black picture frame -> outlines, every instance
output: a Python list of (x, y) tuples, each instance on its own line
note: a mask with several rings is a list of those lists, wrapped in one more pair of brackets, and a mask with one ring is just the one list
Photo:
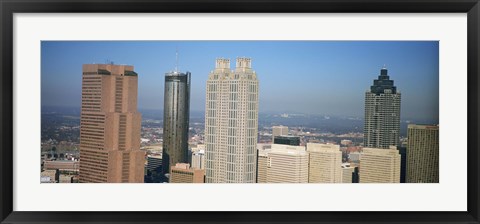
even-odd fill
[[(389, 222), (398, 223), (479, 223), (479, 148), (478, 118), (480, 97), (478, 89), (479, 83), (479, 24), (480, 5), (478, 0), (310, 0), (232, 0), (228, 1), (214, 0), (99, 0), (72, 1), (64, 0), (0, 0), (1, 20), (1, 36), (0, 47), (2, 51), (0, 63), (0, 94), (1, 116), (0, 146), (0, 220), (4, 223), (215, 223), (225, 223), (229, 222), (242, 223), (367, 223), (376, 222), (385, 223)], [(272, 212), (122, 212), (27, 212), (13, 211), (13, 129), (13, 72), (13, 13), (84, 13), (82, 12), (95, 13), (204, 13), (303, 13), (311, 12), (328, 13), (446, 13), (464, 12), (468, 14), (468, 100), (468, 206), (466, 212)]]

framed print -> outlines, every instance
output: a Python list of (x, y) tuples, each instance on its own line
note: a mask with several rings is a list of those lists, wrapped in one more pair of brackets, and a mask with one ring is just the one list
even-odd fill
[(395, 222), (403, 223), (424, 222), (478, 223), (478, 80), (479, 6), (477, 0), (457, 1), (314, 1), (304, 2), (282, 1), (161, 1), (124, 1), (2, 1), (1, 120), (1, 223), (79, 222), (84, 223), (118, 222), (123, 223), (196, 223), (224, 222), (251, 223), (303, 222), (328, 223)]

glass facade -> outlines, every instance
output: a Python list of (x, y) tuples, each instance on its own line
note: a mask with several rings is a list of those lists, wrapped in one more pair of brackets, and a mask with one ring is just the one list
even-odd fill
[(165, 77), (164, 100), (163, 148), (162, 171), (164, 175), (168, 173), (171, 166), (175, 166), (176, 163), (188, 163), (188, 141), (189, 119), (190, 87), (191, 72), (181, 73), (176, 71), (174, 72), (166, 73)]

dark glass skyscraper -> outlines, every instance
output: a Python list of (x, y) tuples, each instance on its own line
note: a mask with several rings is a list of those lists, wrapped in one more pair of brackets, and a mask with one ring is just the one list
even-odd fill
[(365, 106), (364, 141), (364, 147), (377, 148), (383, 148), (387, 149), (391, 146), (397, 146), (399, 141), (400, 123), (400, 114), (401, 94), (398, 92), (393, 80), (392, 81), (388, 75), (387, 70), (384, 66), (380, 72), (378, 79), (375, 79), (373, 84), (370, 88), (370, 90), (365, 93)]
[(175, 165), (177, 163), (188, 163), (188, 141), (189, 119), (190, 87), (191, 72), (182, 73), (178, 71), (171, 72), (165, 74), (165, 79), (164, 98), (163, 141), (162, 173), (165, 174), (169, 173), (170, 167)]
[(274, 136), (274, 144), (281, 144), (286, 145), (299, 146), (300, 144), (300, 137), (298, 136), (287, 136), (282, 135), (278, 136)]

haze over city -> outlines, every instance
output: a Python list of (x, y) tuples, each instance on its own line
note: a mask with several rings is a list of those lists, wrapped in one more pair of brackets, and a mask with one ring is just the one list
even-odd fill
[(79, 107), (81, 102), (82, 64), (107, 63), (134, 65), (138, 76), (138, 109), (163, 109), (164, 79), (165, 73), (174, 70), (176, 64), (175, 53), (179, 52), (178, 67), (181, 72), (192, 72), (191, 95), (190, 106), (192, 111), (205, 111), (205, 87), (209, 72), (214, 69), (215, 59), (220, 57), (233, 59), (244, 56), (252, 58), (252, 65), (257, 73), (259, 82), (259, 112), (270, 112), (304, 113), (364, 117), (364, 95), (378, 75), (381, 68), (385, 65), (402, 96), (401, 119), (426, 119), (438, 121), (439, 87), (438, 41), (261, 41), (71, 41), (42, 41), (42, 72), (41, 94), (42, 106), (66, 106)]

